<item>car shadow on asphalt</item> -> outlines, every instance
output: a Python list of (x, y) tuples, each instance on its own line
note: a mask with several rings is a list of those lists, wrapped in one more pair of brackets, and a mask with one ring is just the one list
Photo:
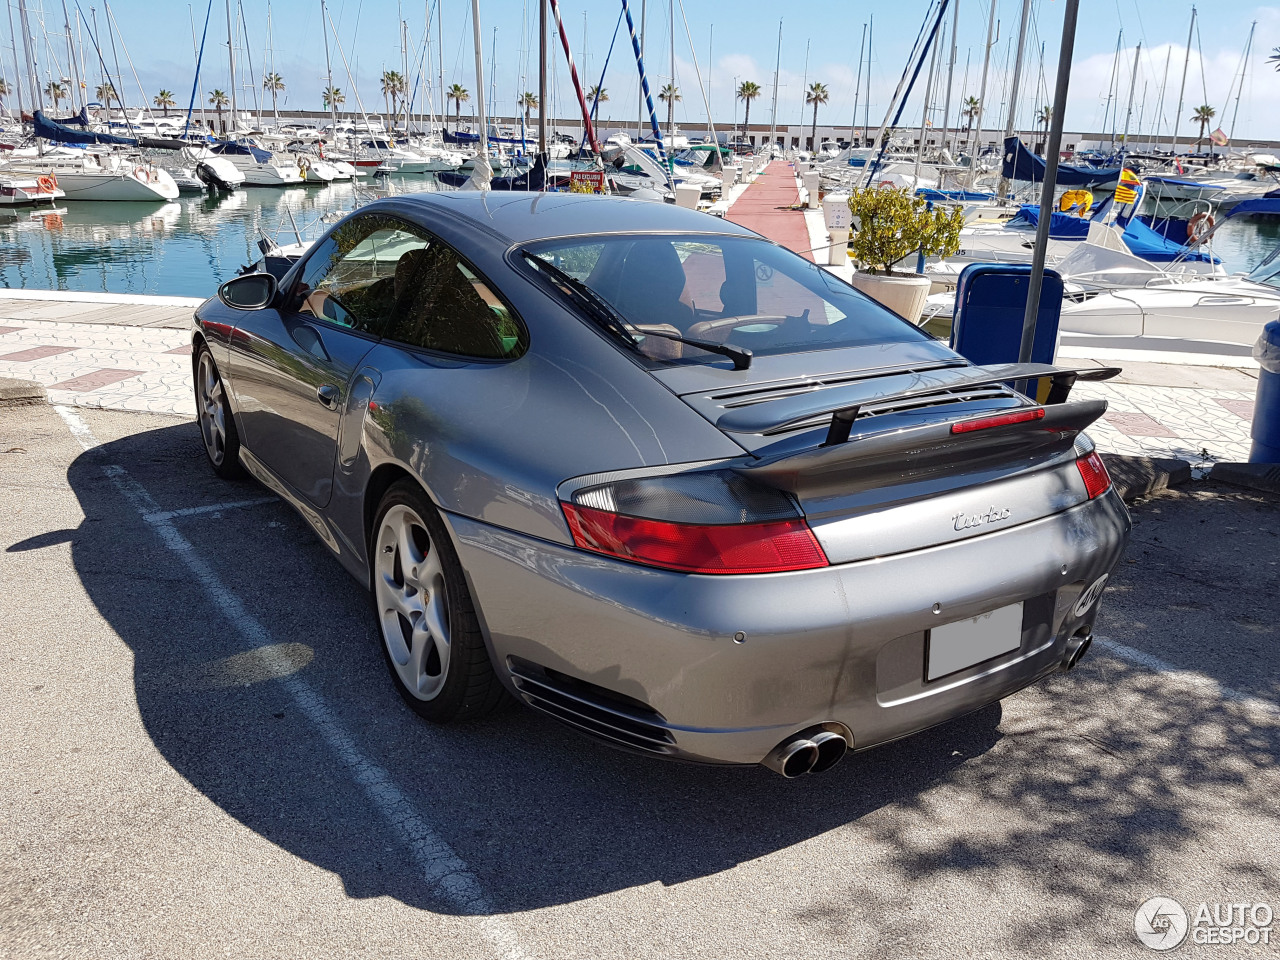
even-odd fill
[[(398, 699), (382, 664), (366, 595), (287, 506), (274, 504), (200, 514), (177, 527), (269, 636), (275, 664), (286, 662), (329, 707), (365, 757), (379, 766), (477, 878), (492, 912), (514, 912), (573, 902), (655, 882), (670, 885), (710, 876), (829, 833), (856, 827), (855, 844), (876, 844), (885, 874), (850, 877), (822, 915), (797, 918), (810, 924), (839, 923), (886, 907), (888, 875), (906, 878), (954, 873), (980, 875), (998, 865), (1023, 867), (1088, 917), (1100, 883), (1134, 874), (1155, 853), (1191, 836), (1198, 828), (1182, 794), (1191, 786), (1225, 802), (1274, 811), (1276, 800), (1248, 772), (1279, 753), (1276, 733), (1208, 698), (1168, 695), (1158, 675), (1108, 664), (1105, 674), (1083, 668), (1032, 693), (1038, 713), (1009, 727), (998, 704), (910, 738), (853, 756), (823, 775), (787, 781), (759, 767), (710, 767), (629, 756), (598, 744), (516, 705), (483, 721), (439, 727), (420, 721)], [(339, 876), (351, 897), (387, 896), (437, 913), (471, 912), (423, 881), (393, 824), (387, 823), (324, 738), (237, 631), (103, 469), (120, 464), (167, 510), (261, 496), (251, 484), (228, 485), (211, 477), (193, 424), (143, 431), (79, 456), (67, 473), (87, 520), (71, 535), (73, 562), (91, 599), (133, 655), (137, 708), (155, 747), (173, 768), (227, 814), (284, 850)], [(975, 829), (924, 839), (939, 821), (938, 799), (960, 791), (975, 810)], [(1099, 724), (1097, 702), (1111, 700), (1126, 688), (1158, 705), (1152, 711)], [(191, 837), (191, 856), (198, 857), (203, 838)]]

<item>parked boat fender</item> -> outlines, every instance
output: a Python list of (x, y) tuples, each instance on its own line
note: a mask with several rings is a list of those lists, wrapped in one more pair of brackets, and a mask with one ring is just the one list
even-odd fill
[(1201, 211), (1189, 219), (1187, 225), (1188, 240), (1197, 241), (1202, 239), (1212, 231), (1216, 222), (1214, 216), (1210, 213)]

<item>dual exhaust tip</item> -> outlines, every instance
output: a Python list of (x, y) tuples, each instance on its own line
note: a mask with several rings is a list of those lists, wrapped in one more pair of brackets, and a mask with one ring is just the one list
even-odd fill
[(1064, 669), (1070, 670), (1077, 666), (1091, 645), (1093, 639), (1092, 632), (1078, 634), (1070, 639), (1067, 644), (1063, 665)]
[(762, 761), (763, 765), (789, 779), (812, 773), (819, 773), (831, 768), (843, 758), (849, 749), (850, 738), (830, 730), (821, 729), (812, 733), (796, 735), (782, 742)]

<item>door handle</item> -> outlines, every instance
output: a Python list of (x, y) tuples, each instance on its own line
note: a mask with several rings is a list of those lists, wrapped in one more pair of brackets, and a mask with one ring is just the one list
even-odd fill
[(340, 399), (340, 391), (338, 387), (330, 384), (324, 384), (317, 388), (317, 398), (321, 404), (330, 409), (337, 409)]

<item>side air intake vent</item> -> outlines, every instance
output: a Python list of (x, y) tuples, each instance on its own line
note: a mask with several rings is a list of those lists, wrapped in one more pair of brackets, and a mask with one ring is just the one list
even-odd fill
[(674, 753), (675, 739), (665, 726), (665, 719), (651, 708), (639, 701), (591, 683), (577, 679), (517, 657), (509, 657), (507, 661), (517, 689), (527, 703), (565, 723), (616, 746), (648, 753), (665, 754)]

